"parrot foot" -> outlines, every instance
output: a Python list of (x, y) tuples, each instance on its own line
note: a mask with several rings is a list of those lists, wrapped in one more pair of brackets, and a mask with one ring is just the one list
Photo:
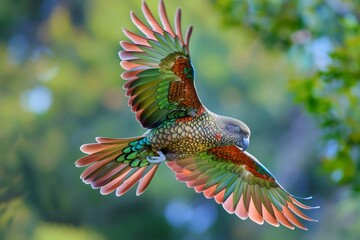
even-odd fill
[(157, 151), (157, 154), (160, 156), (149, 156), (146, 158), (148, 162), (152, 163), (153, 164), (158, 164), (165, 161), (166, 159), (165, 155), (160, 151)]

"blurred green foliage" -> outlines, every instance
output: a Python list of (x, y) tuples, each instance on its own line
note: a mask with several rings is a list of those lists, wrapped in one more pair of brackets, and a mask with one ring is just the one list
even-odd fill
[(358, 25), (355, 34), (352, 33), (345, 37), (345, 41), (342, 46), (337, 47), (330, 55), (332, 62), (325, 70), (319, 70), (312, 76), (301, 81), (292, 81), (291, 89), (296, 95), (296, 101), (305, 105), (308, 111), (316, 117), (322, 129), (324, 146), (325, 150), (322, 157), (325, 170), (333, 174), (338, 182), (352, 184), (354, 189), (360, 191), (360, 179), (358, 173), (360, 169), (360, 110), (359, 106), (360, 98), (360, 50), (359, 46), (360, 38), (360, 29)]
[[(140, 127), (127, 105), (127, 100), (121, 87), (123, 83), (117, 53), (120, 49), (118, 41), (125, 38), (121, 31), (121, 26), (136, 31), (129, 18), (130, 9), (140, 14), (141, 1), (110, 0), (105, 2), (92, 0), (84, 1), (37, 0), (33, 1), (1, 1), (0, 6), (0, 56), (2, 60), (0, 68), (0, 149), (2, 156), (0, 163), (0, 238), (6, 240), (23, 239), (158, 239), (319, 239), (326, 234), (331, 240), (343, 233), (350, 239), (357, 239), (360, 215), (351, 214), (359, 211), (357, 194), (347, 187), (340, 187), (318, 172), (328, 171), (334, 182), (350, 183), (356, 190), (360, 184), (357, 174), (359, 169), (359, 57), (359, 5), (349, 1), (328, 0), (324, 1), (290, 1), (280, 0), (264, 1), (206, 0), (177, 2), (165, 1), (170, 19), (178, 6), (183, 9), (183, 27), (191, 24), (195, 26), (190, 48), (195, 68), (199, 94), (205, 105), (214, 112), (239, 118), (249, 124), (253, 134), (249, 150), (267, 166), (287, 189), (297, 195), (313, 194), (315, 198), (308, 205), (321, 205), (321, 209), (310, 213), (320, 223), (306, 223), (310, 232), (262, 226), (230, 216), (219, 206), (176, 181), (172, 172), (163, 167), (143, 195), (138, 198), (133, 191), (120, 198), (104, 196), (82, 183), (79, 178), (82, 169), (75, 169), (74, 161), (82, 156), (79, 150), (81, 144), (94, 141), (95, 136), (126, 137), (142, 134), (145, 130)], [(167, 215), (167, 208), (178, 201), (192, 211), (191, 219), (179, 225), (172, 224)], [(213, 225), (200, 231), (195, 210), (205, 206), (215, 216)], [(310, 113), (310, 117), (293, 103), (294, 99)], [(157, 0), (148, 0), (151, 9), (156, 9)], [(342, 224), (337, 227), (335, 220), (338, 216)], [(312, 119), (319, 123), (317, 128)]]
[[(343, 23), (343, 19), (350, 18), (354, 20), (353, 24), (356, 24), (357, 20), (352, 18), (359, 17), (360, 5), (353, 1), (347, 0), (340, 1), (336, 0), (330, 0), (326, 1), (320, 0), (296, 0), (292, 1), (286, 0), (271, 0), (267, 1), (261, 0), (242, 1), (232, 0), (212, 0), (223, 15), (223, 23), (227, 26), (238, 26), (245, 27), (257, 33), (268, 47), (273, 47), (275, 46), (287, 49), (295, 43), (308, 40), (308, 37), (315, 37), (324, 36), (338, 42), (342, 42), (348, 31), (347, 27)], [(301, 30), (306, 31), (301, 33)]]

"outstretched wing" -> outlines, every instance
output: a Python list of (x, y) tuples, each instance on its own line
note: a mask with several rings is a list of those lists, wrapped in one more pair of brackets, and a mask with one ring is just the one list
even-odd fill
[(124, 33), (132, 42), (123, 41), (119, 42), (124, 50), (119, 52), (121, 60), (121, 66), (126, 70), (121, 77), (127, 81), (123, 88), (126, 90), (126, 95), (130, 97), (129, 101), (129, 105), (136, 114), (136, 119), (146, 128), (152, 128), (157, 126), (168, 118), (186, 117), (190, 116), (194, 117), (202, 113), (204, 109), (197, 95), (194, 83), (194, 76), (189, 54), (189, 41), (192, 30), (192, 26), (188, 29), (185, 40), (183, 39), (181, 29), (181, 13), (179, 8), (175, 18), (175, 33), (168, 20), (163, 1), (159, 1), (159, 14), (162, 26), (156, 21), (144, 0), (142, 10), (147, 21), (148, 25), (143, 22), (131, 11), (131, 19), (144, 35), (143, 37), (125, 29)]
[(202, 192), (208, 198), (214, 198), (218, 204), (222, 204), (225, 210), (231, 214), (235, 213), (239, 218), (244, 219), (248, 218), (261, 225), (265, 221), (274, 226), (278, 226), (281, 224), (292, 229), (296, 226), (307, 231), (307, 228), (300, 222), (296, 216), (309, 221), (317, 221), (310, 218), (300, 211), (300, 209), (312, 209), (315, 207), (310, 207), (300, 203), (297, 199), (282, 188), (271, 174), (257, 159), (247, 152), (242, 152), (237, 146), (223, 146), (225, 147), (214, 148), (189, 158), (180, 160), (167, 162), (167, 164), (176, 174), (177, 179), (186, 183), (188, 187), (194, 188), (196, 192)]

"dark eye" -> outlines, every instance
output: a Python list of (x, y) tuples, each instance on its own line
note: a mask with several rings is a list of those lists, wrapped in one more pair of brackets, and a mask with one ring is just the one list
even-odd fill
[(240, 127), (235, 125), (227, 125), (226, 128), (230, 133), (240, 133)]

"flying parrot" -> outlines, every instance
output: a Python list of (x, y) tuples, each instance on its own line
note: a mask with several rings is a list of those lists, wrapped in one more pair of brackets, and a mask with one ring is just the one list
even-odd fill
[(175, 174), (177, 179), (196, 191), (204, 194), (206, 198), (213, 198), (230, 214), (234, 213), (241, 219), (249, 218), (260, 225), (266, 222), (274, 226), (283, 225), (292, 229), (296, 227), (307, 229), (299, 220), (299, 218), (310, 221), (316, 221), (303, 213), (301, 209), (315, 209), (300, 202), (298, 198), (287, 192), (274, 177), (256, 158), (246, 151), (249, 145), (250, 129), (243, 121), (219, 115), (210, 111), (203, 105), (198, 97), (194, 83), (194, 73), (189, 50), (189, 42), (193, 27), (189, 27), (184, 38), (181, 29), (181, 9), (177, 10), (173, 28), (169, 22), (163, 1), (159, 1), (160, 26), (144, 0), (142, 9), (146, 22), (140, 20), (134, 13), (130, 12), (131, 20), (144, 35), (139, 35), (125, 29), (123, 31), (130, 41), (120, 41), (123, 50), (119, 52), (121, 67), (125, 70), (121, 77), (126, 81), (124, 88), (129, 99), (129, 104), (141, 126), (149, 130), (143, 135), (138, 137), (116, 139), (112, 138), (96, 137), (97, 143), (81, 145), (81, 151), (88, 155), (78, 159), (75, 163), (77, 167), (87, 167), (79, 177), (87, 184), (91, 184), (92, 188), (99, 189), (102, 194), (109, 194), (115, 191), (116, 196), (121, 196), (138, 183), (136, 194), (141, 195), (148, 186), (161, 163), (165, 163)]

